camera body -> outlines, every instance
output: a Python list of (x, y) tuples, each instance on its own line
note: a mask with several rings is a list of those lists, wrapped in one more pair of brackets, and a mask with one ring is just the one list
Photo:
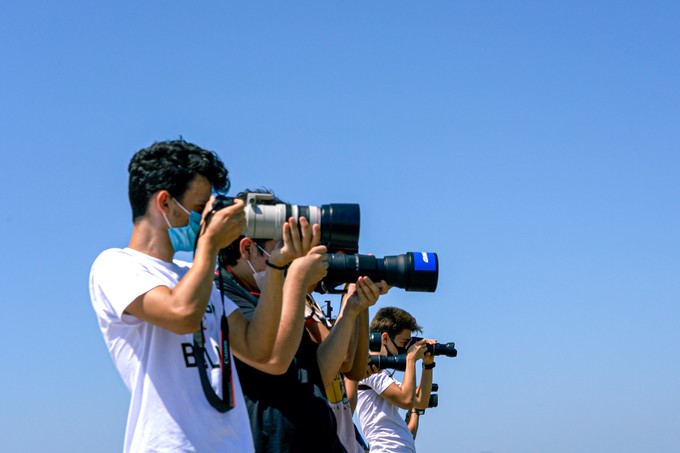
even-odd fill
[[(323, 205), (319, 207), (278, 203), (274, 203), (272, 193), (246, 193), (244, 211), (246, 219), (246, 226), (242, 234), (253, 239), (269, 239), (278, 240), (282, 239), (282, 228), (291, 216), (297, 219), (304, 217), (312, 224), (319, 224), (321, 229), (321, 243), (327, 246), (329, 250), (353, 254), (358, 252), (358, 246), (360, 227), (360, 209), (358, 204), (352, 204), (340, 203)], [(216, 199), (213, 205), (213, 210), (219, 210), (233, 204), (234, 198), (220, 195)]]
[(436, 393), (439, 389), (439, 387), (437, 383), (432, 383), (431, 390), (431, 392), (427, 408), (436, 408), (438, 405), (438, 394)]

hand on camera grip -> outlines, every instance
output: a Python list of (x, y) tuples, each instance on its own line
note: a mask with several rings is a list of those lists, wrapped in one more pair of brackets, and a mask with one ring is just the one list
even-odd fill
[(214, 202), (214, 197), (213, 196), (204, 211), (203, 220), (204, 218), (203, 231), (204, 235), (219, 249), (226, 247), (235, 241), (241, 234), (245, 228), (246, 224), (246, 220), (244, 210), (244, 201), (237, 199), (234, 200), (234, 204), (226, 208), (215, 211), (211, 210)]

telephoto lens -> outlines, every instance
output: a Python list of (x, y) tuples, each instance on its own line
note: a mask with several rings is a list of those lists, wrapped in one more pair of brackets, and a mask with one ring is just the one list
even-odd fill
[(385, 280), (387, 284), (410, 291), (425, 292), (433, 292), (437, 289), (438, 277), (438, 258), (436, 253), (422, 252), (409, 252), (405, 254), (380, 258), (370, 255), (354, 254), (356, 255), (328, 254), (328, 261), (329, 265), (327, 275), (324, 279), (324, 287), (329, 288), (335, 287), (341, 284), (354, 282), (361, 276), (367, 276), (376, 283)]
[(381, 333), (377, 332), (373, 332), (369, 334), (369, 351), (374, 352), (380, 352), (382, 343), (381, 338)]
[[(348, 204), (344, 203), (326, 204), (319, 207), (278, 203), (272, 202), (274, 195), (267, 193), (251, 193), (246, 193), (244, 211), (246, 219), (246, 227), (242, 234), (253, 239), (269, 239), (280, 240), (282, 236), (282, 228), (291, 216), (297, 219), (304, 216), (311, 225), (319, 224), (321, 231), (321, 243), (327, 246), (330, 251), (351, 254), (357, 253), (359, 247), (360, 217), (360, 208), (358, 204)], [(233, 204), (233, 198), (218, 195), (213, 208), (217, 210)]]
[(372, 355), (369, 356), (372, 365), (375, 365), (379, 369), (384, 369), (388, 368), (397, 370), (398, 371), (404, 371), (406, 368), (406, 357), (404, 354), (402, 354), (392, 356)]
[[(435, 345), (426, 344), (428, 352), (435, 356), (442, 355), (449, 357), (457, 357), (457, 351), (455, 348), (455, 343), (453, 342), (443, 344), (439, 343), (433, 344)], [(412, 344), (423, 339), (419, 337), (412, 337), (411, 342), (407, 348)]]

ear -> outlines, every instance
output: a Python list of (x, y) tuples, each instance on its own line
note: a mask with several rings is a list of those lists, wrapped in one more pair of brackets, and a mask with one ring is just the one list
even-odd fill
[(386, 343), (389, 338), (389, 336), (387, 332), (382, 332), (381, 337), (381, 339), (382, 343)]
[(254, 242), (251, 238), (245, 237), (240, 240), (239, 245), (239, 250), (240, 256), (246, 258), (247, 260), (250, 256), (250, 250)]
[(156, 208), (161, 212), (167, 215), (169, 214), (170, 204), (172, 200), (172, 196), (170, 194), (167, 190), (159, 190), (152, 198), (153, 202)]

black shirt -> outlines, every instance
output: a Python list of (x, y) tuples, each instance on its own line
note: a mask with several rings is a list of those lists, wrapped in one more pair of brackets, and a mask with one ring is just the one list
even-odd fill
[[(269, 452), (273, 453), (288, 452), (346, 452), (337, 435), (336, 419), (328, 403), (316, 356), (318, 346), (311, 338), (305, 329), (295, 357), (284, 375), (271, 375), (260, 371), (235, 358), (235, 362), (248, 409), (256, 452)], [(224, 294), (237, 304), (246, 318), (251, 319), (260, 297), (255, 293), (251, 293), (241, 286), (231, 273), (225, 270), (221, 270)]]

